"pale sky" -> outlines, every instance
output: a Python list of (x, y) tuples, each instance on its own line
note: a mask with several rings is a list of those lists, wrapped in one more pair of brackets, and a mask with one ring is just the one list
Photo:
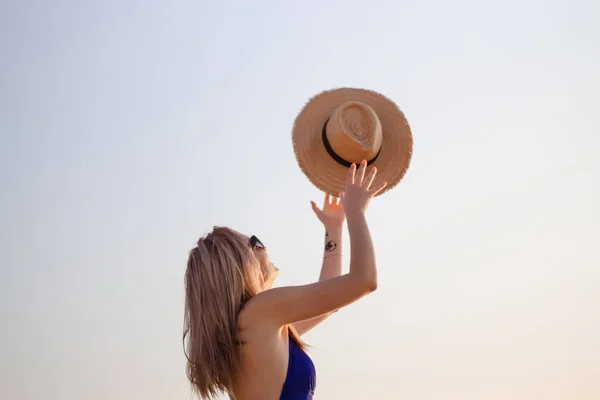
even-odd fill
[(596, 400), (600, 398), (600, 248), (600, 129), (600, 4), (592, 0), (556, 1), (513, 0), (495, 1), (322, 1), (143, 1), (7, 0), (0, 4), (0, 323), (0, 398), (8, 400), (190, 399), (181, 342), (184, 299), (183, 279), (188, 252), (213, 225), (227, 225), (264, 241), (281, 273), (278, 285), (307, 283), (318, 278), (324, 232), (308, 203), (323, 197), (301, 173), (292, 151), (291, 128), (296, 115), (310, 96), (326, 89), (347, 86), (377, 90), (399, 103), (414, 132), (414, 153), (411, 167), (400, 185), (372, 202), (369, 214), (379, 262), (380, 290), (338, 313), (306, 336), (317, 371), (316, 399), (507, 400)]

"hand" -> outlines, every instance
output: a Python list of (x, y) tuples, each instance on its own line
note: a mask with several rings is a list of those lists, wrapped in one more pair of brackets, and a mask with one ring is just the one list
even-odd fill
[(376, 167), (372, 168), (369, 174), (365, 178), (366, 163), (363, 159), (357, 172), (355, 163), (348, 169), (345, 192), (340, 194), (341, 200), (347, 215), (363, 214), (365, 213), (371, 199), (386, 186), (387, 182), (383, 182), (376, 186), (371, 188), (374, 179), (377, 171)]
[(312, 208), (315, 213), (326, 229), (331, 229), (343, 226), (345, 219), (345, 215), (343, 206), (339, 198), (325, 194), (325, 199), (323, 209), (319, 209), (315, 202), (311, 201)]

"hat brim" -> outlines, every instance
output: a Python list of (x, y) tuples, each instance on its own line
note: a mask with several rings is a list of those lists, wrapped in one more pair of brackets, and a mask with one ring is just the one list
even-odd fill
[[(336, 196), (345, 189), (345, 184), (348, 168), (340, 164), (331, 157), (323, 144), (322, 135), (323, 126), (338, 106), (347, 101), (358, 101), (369, 105), (376, 113), (380, 121), (382, 129), (382, 141), (380, 154), (371, 165), (377, 167), (378, 171), (372, 187), (386, 180), (388, 185), (377, 194), (380, 195), (396, 186), (404, 176), (410, 164), (412, 153), (413, 142), (411, 129), (403, 113), (394, 102), (381, 94), (370, 90), (350, 88), (340, 88), (322, 92), (310, 99), (298, 115), (294, 123), (292, 134), (292, 139), (296, 158), (301, 169), (314, 186), (329, 194)], [(359, 162), (362, 160), (346, 160), (352, 162)]]

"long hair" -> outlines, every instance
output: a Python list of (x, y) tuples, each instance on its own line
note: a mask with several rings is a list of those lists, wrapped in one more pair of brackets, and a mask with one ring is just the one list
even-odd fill
[[(213, 231), (199, 240), (197, 245), (190, 253), (185, 278), (186, 295), (183, 338), (184, 342), (184, 350), (187, 360), (187, 375), (192, 385), (192, 389), (202, 398), (212, 398), (223, 392), (231, 394), (232, 387), (241, 370), (238, 349), (240, 342), (238, 338), (238, 315), (245, 303), (262, 290), (263, 278), (259, 262), (250, 248), (246, 237), (232, 229), (224, 227), (214, 227)], [(298, 344), (303, 346), (296, 332), (291, 328), (291, 335)]]

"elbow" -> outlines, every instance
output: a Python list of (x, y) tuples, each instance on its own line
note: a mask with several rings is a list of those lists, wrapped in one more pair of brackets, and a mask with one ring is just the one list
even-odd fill
[(366, 288), (369, 294), (370, 293), (376, 291), (378, 287), (378, 274), (376, 270), (372, 272), (374, 273), (368, 275), (366, 281)]
[(377, 290), (378, 286), (378, 281), (376, 276), (369, 276), (367, 277), (363, 277), (361, 280), (361, 284), (363, 291), (367, 294), (371, 293)]
[(365, 288), (367, 292), (367, 293), (371, 293), (377, 290), (378, 286), (378, 282), (377, 279), (370, 279), (372, 280), (368, 280), (365, 284)]
[(351, 273), (350, 275), (354, 275), (354, 284), (357, 290), (361, 291), (364, 294), (368, 294), (377, 290), (378, 284), (377, 274), (366, 274), (357, 276)]

